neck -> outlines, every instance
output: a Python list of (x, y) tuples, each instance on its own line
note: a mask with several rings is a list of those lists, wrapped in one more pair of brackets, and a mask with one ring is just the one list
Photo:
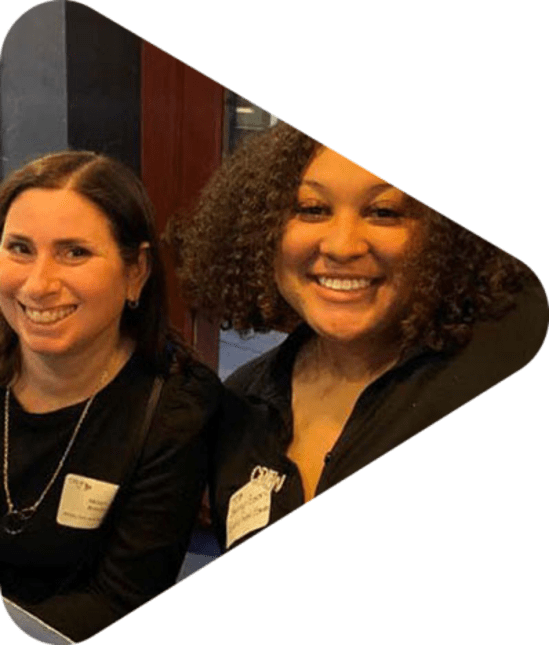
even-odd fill
[(315, 335), (303, 349), (300, 359), (303, 368), (310, 373), (352, 383), (364, 383), (371, 382), (393, 366), (398, 360), (400, 353), (398, 342), (391, 342), (359, 339), (355, 342), (343, 342)]
[(73, 356), (46, 356), (22, 352), (21, 371), (12, 388), (22, 406), (30, 412), (46, 412), (78, 403), (90, 397), (114, 378), (128, 359), (133, 348), (132, 343), (118, 337), (114, 342), (90, 349), (84, 353), (80, 352)]

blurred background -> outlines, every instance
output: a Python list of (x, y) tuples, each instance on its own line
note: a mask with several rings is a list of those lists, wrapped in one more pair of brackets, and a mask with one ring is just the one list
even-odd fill
[[(162, 233), (171, 214), (191, 204), (224, 155), (231, 151), (241, 138), (270, 127), (277, 122), (275, 117), (82, 4), (59, 0), (35, 7), (16, 22), (5, 41), (0, 62), (0, 179), (35, 157), (58, 150), (85, 149), (104, 153), (125, 162), (141, 177), (156, 208), (158, 230)], [(197, 350), (202, 359), (224, 379), (237, 367), (279, 343), (286, 336), (275, 332), (243, 339), (235, 332), (220, 332), (217, 324), (185, 306), (179, 295), (171, 260), (165, 251), (164, 258), (167, 267), (171, 322)]]

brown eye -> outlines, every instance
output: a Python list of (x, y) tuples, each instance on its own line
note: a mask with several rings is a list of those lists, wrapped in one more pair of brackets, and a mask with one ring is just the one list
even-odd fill
[(395, 218), (400, 217), (400, 214), (396, 211), (389, 208), (373, 208), (371, 212), (377, 217), (382, 218)]
[(385, 225), (395, 224), (401, 221), (403, 216), (403, 211), (399, 208), (395, 208), (392, 203), (378, 203), (371, 205), (365, 209), (364, 217), (368, 218), (374, 222)]
[(330, 215), (330, 210), (328, 206), (323, 204), (307, 203), (297, 203), (294, 207), (294, 214), (305, 220), (316, 220)]
[(16, 255), (26, 255), (31, 253), (31, 249), (30, 249), (28, 244), (20, 241), (11, 241), (6, 246), (7, 250)]
[(92, 253), (84, 247), (77, 245), (73, 245), (75, 246), (70, 246), (65, 249), (64, 255), (66, 259), (71, 260), (77, 261), (89, 257)]

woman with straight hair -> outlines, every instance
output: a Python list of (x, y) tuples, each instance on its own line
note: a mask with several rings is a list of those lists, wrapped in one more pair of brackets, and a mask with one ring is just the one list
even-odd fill
[(0, 398), (2, 409), (2, 482), (0, 494), (0, 583), (3, 595), (74, 641), (89, 637), (175, 583), (183, 560), (205, 483), (208, 430), (218, 409), (220, 386), (216, 376), (195, 360), (167, 323), (165, 281), (151, 203), (140, 181), (123, 164), (99, 154), (72, 151), (45, 155), (11, 174), (0, 186)]

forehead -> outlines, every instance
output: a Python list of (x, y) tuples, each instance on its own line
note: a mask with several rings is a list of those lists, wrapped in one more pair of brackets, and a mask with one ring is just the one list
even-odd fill
[(30, 188), (21, 193), (11, 204), (6, 217), (4, 232), (17, 233), (33, 238), (53, 238), (64, 237), (94, 239), (101, 243), (114, 242), (108, 218), (101, 209), (88, 199), (71, 189)]
[(388, 191), (405, 194), (401, 190), (386, 180), (327, 146), (321, 146), (315, 153), (303, 173), (301, 180), (301, 188), (309, 187), (336, 193), (366, 194), (372, 191)]

